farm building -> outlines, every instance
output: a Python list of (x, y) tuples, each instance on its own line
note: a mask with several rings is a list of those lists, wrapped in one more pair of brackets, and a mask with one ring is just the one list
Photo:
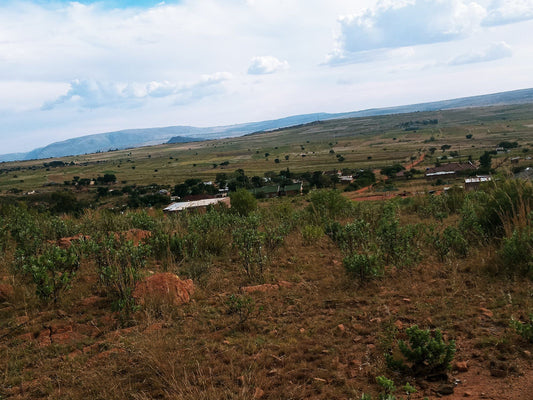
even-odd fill
[(474, 177), (465, 179), (465, 182), (464, 187), (466, 191), (470, 191), (477, 190), (481, 184), (485, 182), (489, 182), (492, 180), (490, 176), (478, 176)]
[(220, 203), (224, 203), (225, 205), (230, 206), (230, 201), (229, 197), (224, 197), (220, 198), (215, 198), (199, 200), (194, 201), (176, 202), (171, 204), (167, 207), (162, 210), (168, 213), (194, 209), (204, 209), (211, 205), (215, 205)]
[(425, 175), (426, 179), (434, 179), (446, 177), (453, 177), (462, 174), (467, 174), (477, 169), (475, 165), (469, 161), (465, 163), (452, 163), (441, 165), (437, 167), (427, 168)]

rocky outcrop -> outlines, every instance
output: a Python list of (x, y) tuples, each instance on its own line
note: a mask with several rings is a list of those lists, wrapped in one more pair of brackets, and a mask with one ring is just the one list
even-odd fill
[(133, 296), (139, 304), (144, 305), (144, 304), (157, 303), (155, 304), (165, 303), (173, 305), (181, 305), (189, 302), (194, 291), (194, 286), (191, 279), (183, 280), (174, 274), (170, 273), (158, 273), (148, 277), (137, 284)]

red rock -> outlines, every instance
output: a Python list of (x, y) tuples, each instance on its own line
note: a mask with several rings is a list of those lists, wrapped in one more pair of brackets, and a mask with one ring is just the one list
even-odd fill
[(67, 358), (70, 359), (74, 359), (83, 354), (82, 351), (76, 349), (67, 355)]
[(402, 301), (404, 301), (406, 303), (410, 303), (411, 301), (411, 299), (407, 298), (403, 298)]
[(455, 361), (454, 367), (457, 371), (462, 372), (467, 372), (469, 368), (468, 369), (468, 365), (466, 361), (457, 361), (456, 363)]
[(170, 273), (157, 273), (145, 279), (137, 284), (133, 294), (138, 303), (142, 305), (149, 303), (167, 303), (173, 305), (180, 305), (190, 302), (190, 296), (195, 292), (192, 279), (182, 280), (174, 274)]
[(163, 328), (163, 323), (159, 322), (158, 323), (154, 323), (150, 325), (145, 329), (144, 333), (151, 333), (159, 331)]
[(70, 331), (66, 331), (68, 332), (63, 332), (51, 335), (50, 338), (51, 343), (58, 344), (68, 344), (81, 341), (82, 340), (86, 338), (86, 336), (78, 332)]
[(103, 298), (99, 296), (91, 296), (81, 300), (80, 304), (85, 307), (92, 307), (96, 305), (98, 303), (103, 300)]
[(403, 329), (403, 325), (402, 321), (398, 320), (394, 323), (395, 327), (399, 330), (402, 330)]
[(295, 286), (295, 283), (290, 282), (286, 281), (279, 281), (278, 284), (279, 287), (286, 288), (291, 288)]
[(262, 292), (266, 292), (274, 290), (278, 290), (280, 286), (277, 284), (261, 284), (263, 285), (259, 285), (243, 287), (242, 290), (245, 293)]
[(66, 249), (70, 248), (73, 243), (73, 242), (86, 241), (90, 239), (90, 236), (82, 235), (83, 234), (79, 234), (71, 237), (66, 237), (58, 239), (54, 244), (59, 247), (65, 249)]
[(493, 313), (492, 311), (485, 308), (480, 307), (479, 310), (483, 316), (488, 317), (486, 318), (491, 318), (493, 317)]
[(8, 284), (0, 284), (0, 302), (9, 301), (13, 299), (14, 297), (14, 289), (12, 285)]
[(265, 393), (261, 388), (257, 387), (255, 390), (253, 398), (255, 399), (259, 399), (263, 397)]
[(464, 392), (463, 396), (466, 397), (471, 397), (472, 395), (472, 393), (468, 391)]
[(46, 347), (50, 345), (51, 345), (51, 333), (49, 328), (42, 330), (37, 337), (38, 346), (41, 347)]
[(115, 238), (117, 239), (124, 238), (124, 240), (128, 241), (132, 241), (135, 246), (137, 246), (146, 239), (150, 237), (151, 237), (151, 232), (146, 230), (136, 229), (132, 229), (124, 232), (116, 233), (115, 234)]
[(343, 324), (339, 324), (337, 327), (340, 332), (342, 333), (346, 332), (344, 331), (346, 330), (344, 325)]

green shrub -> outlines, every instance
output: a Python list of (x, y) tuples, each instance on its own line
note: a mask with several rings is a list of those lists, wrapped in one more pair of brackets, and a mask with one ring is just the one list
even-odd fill
[(47, 246), (40, 255), (32, 256), (20, 260), (21, 266), (19, 272), (30, 278), (36, 286), (36, 293), (39, 298), (45, 301), (53, 300), (54, 304), (59, 300), (61, 292), (70, 288), (70, 284), (76, 273), (80, 265), (80, 259), (73, 245), (68, 249), (63, 249), (56, 246)]
[(355, 253), (348, 256), (343, 259), (343, 265), (348, 275), (354, 278), (358, 278), (362, 282), (382, 276), (383, 272), (382, 266), (380, 264), (377, 256), (373, 255)]
[(232, 315), (238, 315), (238, 324), (241, 325), (245, 323), (249, 318), (253, 312), (255, 308), (255, 304), (252, 298), (246, 295), (234, 294), (230, 294), (226, 302), (227, 310), (227, 314)]
[(133, 296), (133, 292), (136, 284), (141, 278), (142, 268), (146, 265), (146, 261), (150, 253), (150, 246), (142, 244), (135, 246), (132, 241), (127, 241), (123, 238), (110, 235), (101, 242), (93, 244), (93, 255), (96, 260), (101, 284), (107, 289), (110, 296), (113, 300), (113, 307), (115, 311), (120, 311), (123, 321), (130, 316), (131, 313), (137, 309)]
[(512, 318), (510, 323), (511, 327), (515, 329), (516, 332), (526, 340), (532, 343), (533, 343), (533, 314), (529, 314), (529, 321), (521, 322)]
[(323, 223), (326, 221), (334, 220), (340, 217), (348, 217), (352, 212), (354, 207), (350, 201), (346, 197), (342, 196), (342, 193), (336, 190), (317, 190), (312, 192), (310, 199), (311, 204), (308, 206), (307, 211), (316, 223)]
[[(395, 358), (390, 354), (385, 355), (389, 368), (405, 372), (409, 372), (415, 375), (427, 375), (444, 372), (449, 369), (450, 365), (455, 353), (455, 341), (450, 341), (447, 345), (444, 341), (441, 331), (437, 329), (432, 333), (428, 330), (419, 329), (417, 324), (405, 330), (409, 341), (406, 342), (402, 340), (398, 341), (398, 347), (404, 358)], [(406, 361), (410, 366), (406, 365)]]
[(533, 277), (533, 228), (525, 228), (514, 230), (511, 236), (503, 239), (502, 245), (499, 254), (501, 261), (501, 269), (509, 273)]
[(231, 205), (231, 209), (237, 214), (242, 216), (246, 216), (256, 210), (257, 206), (257, 201), (253, 194), (244, 188), (240, 188), (235, 192), (230, 193)]
[(255, 219), (248, 219), (244, 225), (233, 229), (233, 245), (237, 250), (241, 260), (242, 265), (248, 277), (255, 279), (262, 277), (264, 266), (266, 265), (267, 259), (264, 247), (265, 237), (264, 233), (258, 230), (258, 221)]
[(301, 228), (301, 232), (303, 240), (305, 245), (309, 245), (313, 244), (318, 240), (324, 235), (324, 230), (319, 226), (308, 224), (309, 225), (305, 225)]

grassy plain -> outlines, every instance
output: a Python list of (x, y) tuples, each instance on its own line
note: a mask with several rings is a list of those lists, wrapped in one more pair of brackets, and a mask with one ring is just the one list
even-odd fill
[[(261, 175), (268, 171), (278, 171), (288, 168), (295, 173), (339, 168), (378, 169), (397, 162), (404, 163), (433, 147), (437, 148), (433, 157), (428, 157), (419, 168), (434, 165), (437, 156), (447, 155), (451, 151), (457, 151), (464, 162), (470, 156), (476, 161), (485, 150), (494, 150), (501, 141), (518, 141), (522, 147), (500, 156), (501, 160), (514, 156), (524, 156), (523, 148), (533, 148), (533, 104), (451, 110), (435, 112), (392, 115), (327, 121), (236, 138), (184, 144), (163, 145), (61, 158), (74, 166), (45, 168), (43, 163), (51, 160), (39, 160), (0, 164), (0, 193), (15, 188), (27, 191), (41, 189), (51, 183), (60, 184), (77, 176), (90, 179), (109, 173), (116, 174), (119, 183), (143, 185), (155, 184), (173, 186), (190, 178), (213, 180), (217, 172), (232, 172), (241, 167), (248, 176)], [(402, 123), (438, 119), (438, 124), (413, 124), (417, 131), (406, 131)], [(447, 152), (441, 151), (441, 145), (451, 145)], [(337, 155), (342, 155), (344, 162), (338, 162)], [(230, 164), (221, 166), (225, 161)], [(472, 139), (465, 138), (470, 134)]]

